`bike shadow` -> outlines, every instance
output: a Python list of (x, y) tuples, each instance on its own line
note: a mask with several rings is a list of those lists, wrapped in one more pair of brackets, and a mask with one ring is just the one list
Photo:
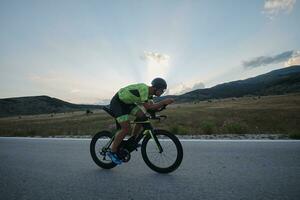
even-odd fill
[(164, 181), (173, 181), (180, 180), (182, 177), (181, 173), (179, 173), (176, 171), (171, 173), (163, 174), (158, 173), (146, 168), (147, 169), (137, 170), (133, 169), (135, 168), (122, 168), (122, 166), (111, 169), (107, 169), (95, 168), (88, 171), (84, 172), (87, 176), (89, 176), (102, 179), (102, 180), (107, 178), (111, 180), (116, 179), (118, 180), (123, 179), (127, 181), (143, 181), (147, 180), (152, 181), (152, 180), (159, 181), (157, 180)]

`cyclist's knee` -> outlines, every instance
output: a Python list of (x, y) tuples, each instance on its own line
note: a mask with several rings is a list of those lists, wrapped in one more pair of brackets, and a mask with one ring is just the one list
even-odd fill
[(127, 135), (130, 131), (131, 129), (130, 123), (126, 121), (127, 122), (124, 122), (120, 123), (121, 127), (121, 134)]
[(147, 118), (144, 112), (140, 110), (140, 112), (139, 110), (136, 114), (136, 118), (135, 121), (146, 121), (147, 119)]
[(145, 116), (145, 112), (144, 112), (141, 110), (139, 110), (136, 114), (135, 116), (138, 118), (144, 118)]

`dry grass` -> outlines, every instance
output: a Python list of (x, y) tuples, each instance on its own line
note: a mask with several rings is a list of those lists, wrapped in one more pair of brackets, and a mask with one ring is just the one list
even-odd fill
[[(168, 119), (161, 123), (155, 122), (153, 126), (167, 129), (177, 134), (223, 134), (227, 133), (246, 134), (277, 133), (284, 134), (299, 135), (300, 129), (300, 94), (288, 94), (290, 95), (267, 96), (261, 98), (255, 97), (232, 98), (219, 100), (205, 101), (195, 103), (181, 104), (174, 104), (161, 114), (168, 114)], [(97, 111), (87, 116), (85, 112), (78, 112), (62, 114), (51, 114), (43, 115), (0, 118), (0, 135), (4, 136), (33, 136), (37, 135), (41, 136), (58, 135), (93, 135), (98, 131), (104, 129), (111, 129), (114, 125), (114, 120), (107, 114), (103, 111)]]
[(84, 112), (79, 112), (55, 114), (28, 116), (15, 117), (7, 118), (0, 118), (0, 135), (11, 136), (39, 136), (62, 135), (92, 135), (101, 129), (105, 129), (114, 122), (112, 118), (103, 111), (97, 111), (92, 114), (88, 115)]
[[(286, 134), (300, 132), (300, 94), (291, 94), (289, 95), (268, 96), (257, 98), (259, 97), (252, 97), (234, 98), (218, 100), (206, 101), (195, 103), (176, 105), (166, 111), (165, 113), (170, 116), (166, 124), (163, 125), (164, 128), (171, 127), (178, 127), (185, 132), (192, 134), (214, 134), (230, 133), (247, 134), (274, 133), (282, 133)], [(177, 123), (171, 123), (175, 121)]]

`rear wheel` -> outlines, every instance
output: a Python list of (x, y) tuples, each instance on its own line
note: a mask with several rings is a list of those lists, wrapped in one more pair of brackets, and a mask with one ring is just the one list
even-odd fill
[(149, 135), (144, 139), (142, 145), (141, 150), (142, 156), (146, 164), (153, 170), (160, 173), (168, 173), (172, 172), (177, 169), (180, 165), (182, 161), (183, 157), (183, 151), (182, 146), (178, 138), (174, 135), (167, 131), (163, 130), (153, 130), (153, 133), (157, 138), (163, 150), (161, 153), (158, 148), (158, 147), (153, 138)]
[(108, 149), (105, 148), (106, 144), (109, 142), (112, 137), (112, 133), (108, 131), (102, 131), (100, 132), (99, 132), (95, 135), (93, 137), (90, 144), (90, 151), (92, 158), (96, 164), (102, 168), (106, 169), (110, 169), (116, 166), (106, 154), (106, 153)]

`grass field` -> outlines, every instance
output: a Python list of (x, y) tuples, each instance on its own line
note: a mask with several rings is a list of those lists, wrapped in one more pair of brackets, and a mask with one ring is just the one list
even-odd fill
[[(212, 134), (288, 134), (292, 137), (298, 138), (300, 134), (300, 94), (290, 94), (286, 95), (253, 97), (231, 98), (218, 100), (203, 101), (183, 104), (176, 104), (169, 106), (169, 108), (160, 114), (168, 115), (168, 119), (160, 123), (156, 122), (153, 123), (155, 127), (167, 129), (176, 134), (187, 135)], [(87, 115), (86, 112), (78, 112), (27, 116), (23, 116), (4, 118), (0, 118), (0, 136), (40, 136), (77, 135), (93, 135), (98, 131), (104, 129), (114, 130), (114, 120), (102, 110), (97, 110), (92, 114)]]

